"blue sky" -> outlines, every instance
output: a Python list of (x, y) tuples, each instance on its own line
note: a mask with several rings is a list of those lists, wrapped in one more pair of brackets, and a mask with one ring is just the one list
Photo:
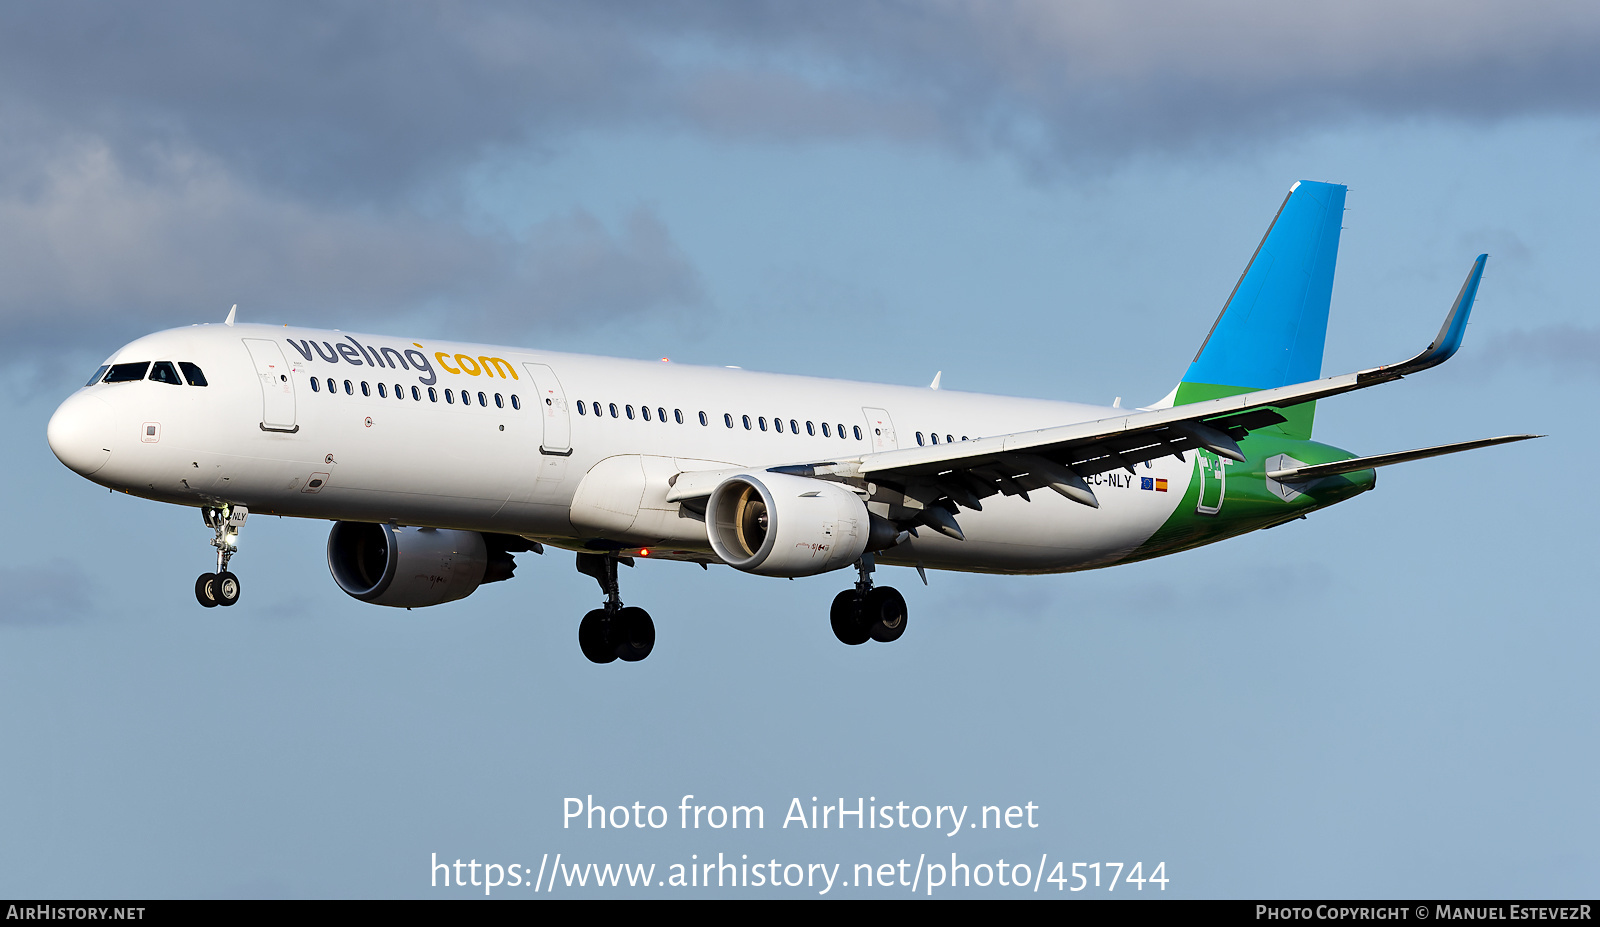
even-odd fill
[[(11, 348), (0, 374), (9, 407), (0, 659), (0, 894), (72, 897), (467, 897), (429, 886), (429, 859), (675, 863), (726, 855), (843, 865), (938, 858), (1167, 863), (1168, 894), (1183, 897), (1570, 897), (1595, 894), (1596, 636), (1589, 583), (1597, 492), (1585, 471), (1600, 361), (1592, 294), (1600, 16), (1579, 5), (1352, 4), (1335, 22), (1258, 6), (881, 4), (842, 7), (684, 4), (275, 7), (40, 8), (0, 18), (0, 328)], [(1162, 560), (1084, 574), (1014, 578), (884, 571), (910, 602), (912, 627), (894, 647), (841, 647), (824, 619), (840, 575), (787, 582), (658, 562), (625, 572), (623, 596), (654, 614), (661, 640), (645, 664), (593, 667), (577, 653), (575, 622), (599, 597), (562, 551), (520, 558), (517, 577), (444, 607), (396, 614), (347, 599), (326, 575), (326, 523), (252, 518), (235, 561), (246, 595), (229, 611), (198, 609), (189, 591), (211, 548), (196, 513), (100, 491), (57, 463), (42, 437), (50, 412), (107, 353), (144, 331), (219, 319), (237, 302), (242, 318), (894, 382), (1030, 396), (1144, 404), (1165, 393), (1186, 366), (1291, 182), (1305, 177), (1350, 185), (1324, 373), (1400, 360), (1427, 344), (1477, 253), (1492, 255), (1466, 346), (1450, 364), (1417, 378), (1319, 404), (1317, 438), (1365, 454), (1522, 431), (1549, 438), (1384, 470), (1377, 491), (1297, 523)], [(798, 832), (778, 826), (791, 798), (1039, 807), (1040, 827), (1023, 832)], [(562, 829), (564, 797), (675, 807), (690, 792), (706, 804), (762, 804), (769, 827), (754, 834)]]

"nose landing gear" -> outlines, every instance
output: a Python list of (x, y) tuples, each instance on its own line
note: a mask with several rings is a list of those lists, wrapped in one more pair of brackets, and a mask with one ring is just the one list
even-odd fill
[(578, 634), (580, 647), (586, 658), (597, 664), (609, 663), (619, 659), (625, 662), (639, 662), (650, 655), (655, 641), (655, 629), (652, 619), (645, 610), (635, 607), (624, 607), (620, 599), (617, 572), (618, 562), (633, 566), (633, 558), (600, 554), (578, 553), (576, 564), (579, 571), (596, 579), (608, 599), (604, 607), (589, 611), (581, 621)]
[(217, 550), (217, 572), (199, 575), (195, 585), (196, 600), (204, 607), (231, 606), (238, 601), (241, 591), (239, 578), (227, 569), (229, 561), (236, 551), (238, 540), (238, 528), (244, 524), (248, 514), (247, 507), (224, 504), (220, 507), (202, 507), (202, 515), (206, 525), (214, 530), (215, 536), (211, 543)]
[(907, 606), (902, 595), (892, 587), (875, 587), (871, 579), (875, 564), (874, 554), (866, 553), (856, 564), (860, 578), (853, 589), (845, 590), (835, 597), (830, 610), (830, 621), (836, 637), (847, 645), (858, 645), (870, 640), (887, 643), (897, 640), (904, 633), (908, 618)]

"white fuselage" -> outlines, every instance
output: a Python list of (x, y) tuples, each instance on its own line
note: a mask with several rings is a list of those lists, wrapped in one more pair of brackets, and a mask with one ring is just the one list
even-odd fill
[[(576, 549), (649, 550), (652, 556), (715, 562), (703, 522), (664, 497), (679, 472), (815, 464), (931, 441), (940, 443), (1113, 417), (1119, 410), (1079, 404), (476, 345), (245, 324), (196, 326), (149, 335), (121, 348), (106, 363), (186, 361), (202, 369), (207, 387), (147, 381), (92, 384), (68, 399), (51, 422), (51, 445), (69, 466), (103, 485), (166, 502), (197, 506), (229, 502), (258, 513), (514, 534)], [(992, 572), (1053, 572), (1109, 565), (1127, 556), (1171, 516), (1190, 478), (1190, 466), (1171, 457), (1091, 478), (1101, 508), (1091, 509), (1046, 492), (986, 499), (983, 511), (962, 513), (963, 542), (925, 530), (881, 556), (881, 562)], [(1172, 492), (1141, 491), (1139, 476), (1167, 479)]]

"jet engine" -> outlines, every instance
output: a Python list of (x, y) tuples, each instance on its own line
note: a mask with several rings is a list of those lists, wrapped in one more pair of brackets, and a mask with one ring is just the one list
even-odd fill
[(888, 547), (898, 532), (887, 520), (870, 515), (863, 500), (846, 485), (783, 473), (736, 474), (719, 483), (707, 500), (706, 523), (710, 545), (723, 561), (740, 570), (767, 576), (795, 577), (815, 575), (850, 565), (867, 550)]
[(372, 604), (408, 608), (434, 605), (465, 598), (482, 584), (511, 578), (516, 563), (503, 546), (474, 531), (408, 527), (352, 522), (337, 522), (330, 533), (327, 554), (330, 572), (341, 589), (354, 598)]

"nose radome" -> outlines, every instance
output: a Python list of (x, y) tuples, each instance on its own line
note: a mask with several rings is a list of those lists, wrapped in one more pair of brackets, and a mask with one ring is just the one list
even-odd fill
[(80, 392), (63, 402), (50, 419), (47, 429), (47, 438), (52, 451), (68, 467), (83, 476), (89, 476), (101, 469), (109, 459), (115, 418), (114, 410), (98, 397)]

